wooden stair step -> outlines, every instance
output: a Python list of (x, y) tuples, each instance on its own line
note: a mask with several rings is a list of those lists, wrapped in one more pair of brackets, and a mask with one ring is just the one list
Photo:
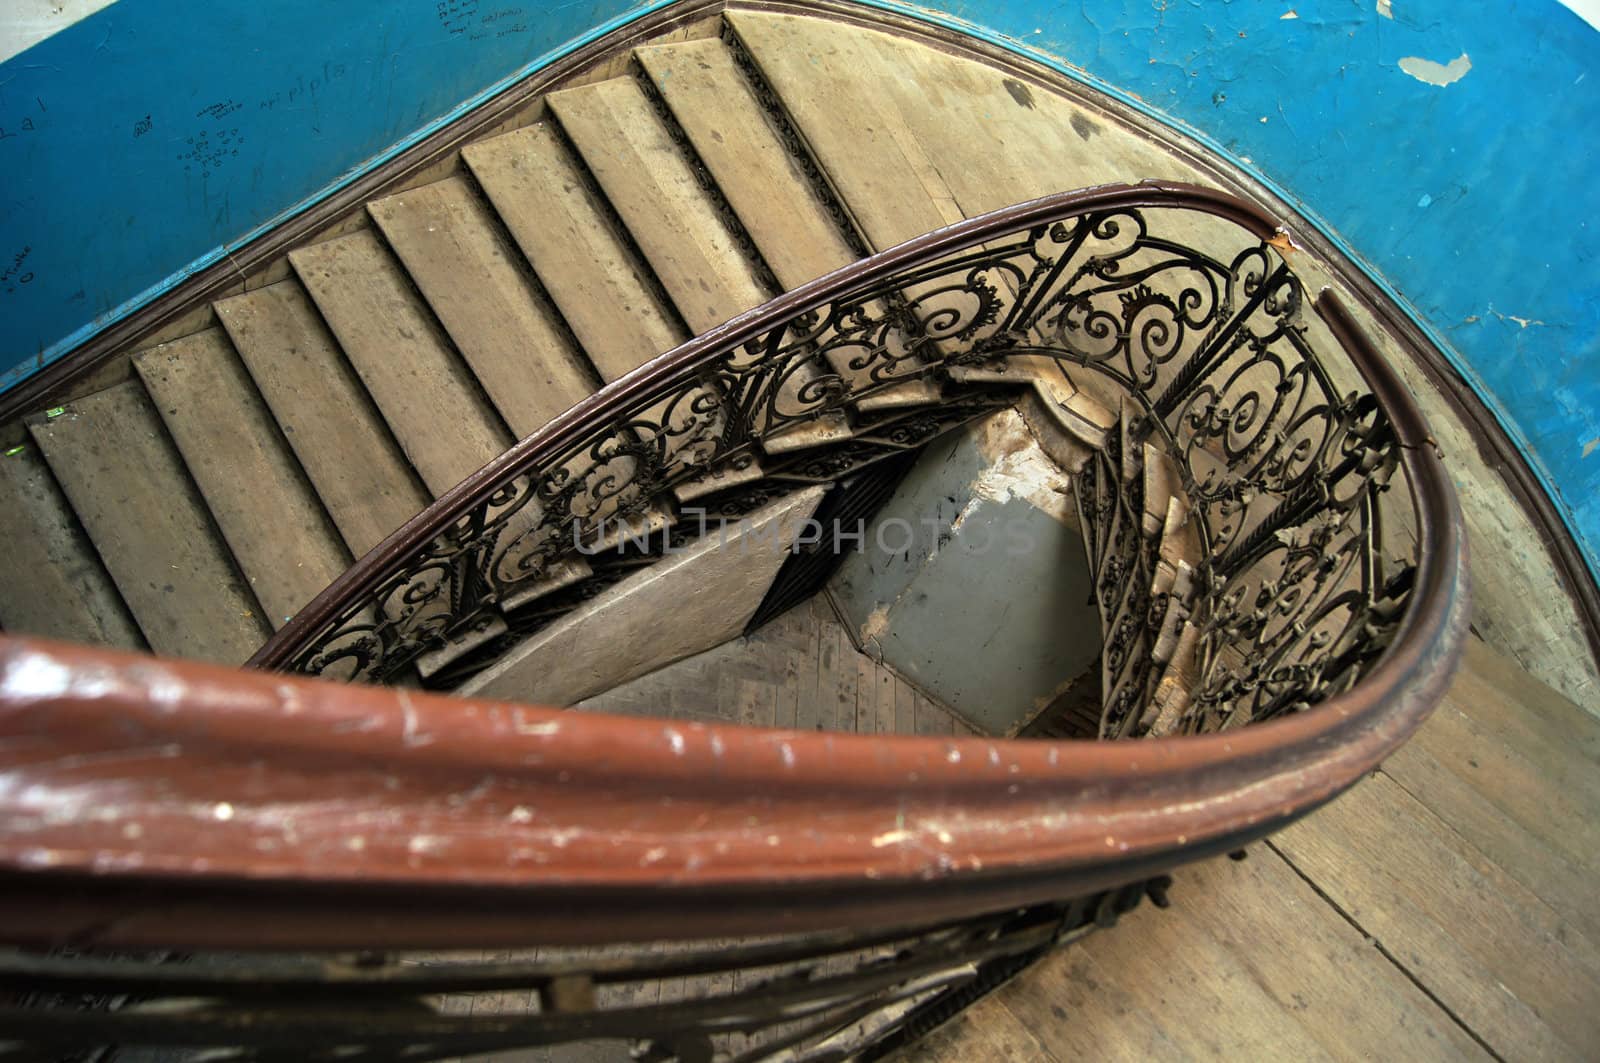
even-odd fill
[[(728, 47), (720, 40), (710, 39), (637, 49), (634, 53), (642, 68), (780, 284), (787, 291), (851, 262), (858, 257), (797, 157), (780, 139), (747, 77), (738, 68)], [(864, 400), (860, 407), (867, 410), (937, 402), (940, 394), (936, 382), (915, 378)], [(866, 384), (868, 375), (849, 366), (850, 355), (833, 352), (829, 362), (836, 372)]]
[(182, 461), (140, 383), (131, 380), (69, 404), (61, 415), (31, 422), (28, 426), (150, 645), (159, 654), (237, 664), (247, 659), (271, 633), (258, 603), (241, 577)]
[(449, 664), (473, 650), (505, 634), (510, 628), (503, 618), (491, 615), (481, 620), (468, 631), (458, 636), (451, 637), (443, 646), (419, 655), (415, 663), (418, 673), (424, 678), (430, 677)]
[[(983, 211), (966, 208), (956, 187), (960, 179), (927, 144), (925, 131), (913, 126), (920, 113), (961, 96), (956, 86), (930, 81), (912, 109), (896, 101), (886, 84), (905, 80), (900, 57), (883, 51), (876, 34), (853, 31), (840, 34), (816, 25), (818, 20), (743, 11), (726, 15), (740, 47), (744, 48), (868, 245), (878, 252)], [(1025, 384), (1052, 369), (1046, 358), (996, 359), (982, 365), (946, 365), (950, 378), (965, 383)], [(929, 321), (949, 313), (962, 320), (974, 305), (969, 297), (937, 291), (938, 285), (919, 285), (904, 292), (922, 318)], [(1009, 278), (1002, 278), (995, 295), (1002, 300), (1000, 319), (1014, 288)], [(952, 340), (934, 342), (929, 356), (961, 353)], [(974, 117), (962, 111), (948, 120), (963, 122)]]
[[(898, 78), (898, 71), (881, 72), (882, 59), (860, 32), (817, 35), (816, 20), (738, 11), (726, 16), (738, 39), (758, 67), (870, 245), (880, 251), (965, 217), (952, 189), (899, 110), (889, 104), (882, 90), (882, 77)], [(876, 83), (873, 91), (864, 91), (862, 82), (869, 77)]]
[(234, 557), (275, 629), (280, 626), (347, 568), (351, 559), (222, 329), (213, 328), (137, 353), (132, 361)]
[(514, 434), (526, 437), (594, 391), (596, 387), (581, 353), (576, 350), (527, 272), (520, 255), (501, 232), (499, 222), (465, 178), (453, 177), (367, 204), (370, 213)]
[(145, 641), (35, 445), (25, 442), (0, 453), (0, 539), (6, 543), (6, 563), (0, 566), (0, 624), (9, 633), (143, 650)]
[(842, 413), (832, 413), (817, 418), (797, 423), (766, 435), (760, 442), (761, 449), (769, 455), (787, 454), (817, 446), (840, 442), (853, 438), (855, 433)]
[(685, 156), (639, 84), (633, 78), (618, 78), (549, 94), (548, 103), (693, 333), (702, 333), (778, 294), (764, 286)]
[(858, 257), (802, 167), (802, 162), (779, 139), (753, 89), (722, 40), (710, 39), (637, 49), (633, 53), (781, 285), (788, 290), (848, 264)]
[(699, 475), (679, 483), (674, 488), (674, 496), (679, 503), (687, 503), (710, 494), (735, 486), (763, 479), (766, 474), (760, 463), (752, 453), (741, 453), (731, 460), (718, 462)]
[(1056, 401), (1036, 385), (1021, 397), (1016, 407), (1041, 447), (1054, 463), (1069, 474), (1075, 475), (1090, 461), (1099, 442), (1087, 442), (1079, 428), (1082, 422), (1077, 419), (1064, 417)]
[(290, 252), (291, 263), (428, 489), (436, 498), (510, 447), (512, 438), (391, 253), (371, 231), (362, 231)]
[(428, 504), (431, 498), (411, 468), (375, 406), (300, 284), (291, 279), (216, 303), (215, 310), (283, 433), (353, 555), (361, 556)]
[(1146, 737), (1161, 737), (1184, 732), (1183, 724), (1191, 701), (1191, 692), (1199, 679), (1198, 658), (1200, 627), (1185, 621), (1181, 624), (1178, 636), (1142, 719), (1149, 719)]
[(594, 192), (553, 123), (542, 122), (465, 147), (462, 157), (604, 381), (612, 381), (689, 338), (672, 307), (660, 297), (648, 269), (610, 217), (608, 205)]
[[(1148, 625), (1148, 593), (1154, 572), (1158, 536), (1149, 532), (1144, 513), (1135, 513), (1124, 531), (1127, 544), (1124, 554), (1129, 563), (1122, 576), (1115, 601), (1104, 615), (1103, 628), (1108, 645), (1103, 655), (1103, 690), (1109, 710), (1113, 696), (1131, 683), (1143, 695), (1144, 683), (1135, 680), (1149, 659), (1152, 634)], [(1133, 484), (1146, 482), (1147, 447), (1135, 441), (1132, 430), (1132, 414), (1124, 403), (1119, 423), (1121, 493), (1126, 493)], [(1107, 721), (1114, 729), (1106, 737), (1126, 737), (1141, 717), (1137, 701), (1121, 719)], [(1124, 654), (1114, 666), (1111, 661), (1109, 642), (1120, 637), (1125, 641)]]
[(1145, 535), (1157, 540), (1163, 533), (1166, 518), (1170, 515), (1170, 505), (1182, 490), (1182, 477), (1178, 466), (1165, 449), (1147, 442), (1143, 446), (1143, 484), (1144, 504), (1142, 527)]
[(549, 566), (542, 575), (522, 581), (500, 601), (501, 611), (508, 613), (513, 612), (538, 599), (579, 582), (593, 574), (593, 569), (581, 555), (562, 558)]
[[(778, 294), (764, 285), (669, 130), (638, 83), (630, 78), (620, 78), (551, 95), (551, 106), (691, 329), (699, 334)], [(782, 453), (850, 438), (849, 424), (842, 413), (834, 413), (769, 434), (761, 444), (768, 453)], [(785, 380), (782, 393), (798, 405), (798, 393), (820, 373), (803, 365)]]

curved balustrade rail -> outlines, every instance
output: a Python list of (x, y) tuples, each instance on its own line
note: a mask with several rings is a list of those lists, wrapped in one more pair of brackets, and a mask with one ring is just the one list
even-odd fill
[[(1042, 355), (1112, 380), (1138, 411), (1135, 444), (1154, 435), (1179, 461), (1213, 565), (1213, 589), (1277, 554), (1276, 591), (1297, 583), (1299, 597), (1328, 598), (1312, 633), (1297, 635), (1259, 615), (1255, 598), (1240, 591), (1216, 601), (1207, 646), (1212, 702), (1254, 690), (1266, 710), (1316, 700), (1354, 680), (1353, 664), (1384, 644), (1349, 630), (1369, 620), (1362, 607), (1385, 592), (1370, 541), (1370, 504), (1395, 465), (1394, 438), (1371, 396), (1341, 394), (1328, 365), (1310, 351), (1301, 320), (1306, 295), (1278, 249), (1286, 238), (1272, 221), (1233, 196), (1190, 185), (1145, 183), (1048, 197), (940, 230), (821, 278), (680, 347), (620, 380), (512, 448), (377, 547), (283, 628), (251, 661), (256, 667), (379, 681), (399, 676), (422, 655), (503, 622), (531, 598), (535, 615), (548, 622), (551, 588), (574, 604), (600, 586), (583, 558), (607, 522), (640, 525), (670, 510), (684, 488), (707, 491), (713, 512), (736, 513), (762, 498), (770, 477), (719, 495), (713, 487), (754, 477), (764, 443), (823, 419), (853, 417), (858, 438), (793, 459), (804, 471), (840, 471), (877, 439), (900, 446), (928, 437), (951, 418), (948, 407), (883, 419), (865, 412), (872, 398), (923, 377), (946, 378), (964, 366)], [(1331, 676), (1291, 662), (1331, 641), (1348, 650), (1353, 637), (1365, 647)], [(1224, 675), (1224, 639), (1266, 669)], [(1371, 354), (1340, 356), (1349, 387), (1361, 383), (1349, 370)], [(1352, 592), (1341, 580), (1357, 564), (1366, 585)], [(1293, 545), (1272, 537), (1293, 527), (1305, 532)], [(530, 632), (521, 624), (496, 649)], [(1196, 220), (1227, 224), (1195, 232)], [(1319, 558), (1338, 557), (1337, 572)]]
[[(515, 447), (390, 537), (281, 630), (245, 672), (26, 640), (0, 638), (0, 940), (144, 948), (338, 949), (494, 947), (916, 927), (1008, 910), (1031, 911), (1015, 950), (994, 926), (966, 942), (975, 966), (1012, 960), (1084, 924), (1084, 914), (1034, 908), (1146, 880), (1179, 863), (1240, 847), (1335, 797), (1404, 740), (1443, 694), (1466, 628), (1465, 547), (1453, 490), (1407, 390), (1330, 294), (1314, 301), (1326, 331), (1310, 330), (1287, 234), (1242, 200), (1195, 186), (1149, 183), (1051, 196), (940, 230), (823, 278), (726, 324), (616, 382)], [(644, 520), (689, 486), (776, 462), (763, 443), (818, 418), (845, 417), (869, 443), (874, 434), (913, 441), (938, 424), (921, 416), (877, 422), (861, 400), (920, 377), (948, 378), (956, 406), (962, 367), (1015, 365), (1041, 355), (1105, 383), (1125, 409), (1077, 487), (1090, 496), (1133, 445), (1169, 455), (1201, 534), (1194, 622), (1201, 635), (1189, 730), (1221, 730), (1153, 741), (1093, 743), (832, 735), (614, 718), (276, 674), (270, 670), (383, 679), (512, 606), (529, 588), (568, 580), (604, 520)], [(1120, 625), (1107, 632), (1107, 720), (1126, 735), (1151, 684), (1144, 647)], [(1137, 491), (1113, 499), (1097, 590), (1117, 590), (1149, 565)], [(1415, 541), (1414, 557), (1392, 560), (1379, 517), (1400, 507)], [(516, 982), (557, 996), (559, 970)], [(1157, 603), (1130, 597), (1121, 615), (1144, 617)], [(731, 513), (750, 503), (743, 484), (723, 502)], [(906, 985), (934, 969), (909, 965)]]

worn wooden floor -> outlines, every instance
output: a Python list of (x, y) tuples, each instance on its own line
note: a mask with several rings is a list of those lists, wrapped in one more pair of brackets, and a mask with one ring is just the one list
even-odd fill
[(935, 1062), (978, 1059), (1600, 1059), (1600, 724), (1475, 641), (1448, 699), (1415, 737), (1370, 778), (1314, 816), (1251, 848), (1244, 862), (1221, 860), (1177, 871), (1170, 910), (1140, 909), (1119, 926), (1049, 958), (926, 1040), (911, 1057)]

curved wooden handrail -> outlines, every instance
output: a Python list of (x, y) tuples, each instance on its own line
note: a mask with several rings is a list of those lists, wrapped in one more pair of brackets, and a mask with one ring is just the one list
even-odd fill
[[(1445, 691), (1467, 622), (1465, 542), (1454, 493), (1411, 397), (1329, 292), (1316, 306), (1390, 418), (1416, 515), (1419, 565), (1398, 633), (1357, 685), (1305, 712), (1220, 734), (1121, 744), (834, 735), (610, 717), (332, 683), (20, 639), (0, 639), (0, 935), (16, 942), (244, 948), (462, 947), (552, 942), (575, 943), (916, 924), (1082, 893), (1241, 846), (1328, 801), (1376, 765), (1417, 727)], [(1266, 240), (1278, 227), (1239, 199), (1192, 185), (1148, 184), (1053, 196), (950, 227), (821, 279), (719, 328), (612, 385), (512, 449), (396, 533), (307, 608), (253, 663), (269, 666), (462, 508), (563, 447), (595, 419), (610, 416), (663, 377), (757, 333), (784, 314), (980, 238), (986, 227), (1017, 229), (1071, 207), (1180, 206), (1225, 216)]]

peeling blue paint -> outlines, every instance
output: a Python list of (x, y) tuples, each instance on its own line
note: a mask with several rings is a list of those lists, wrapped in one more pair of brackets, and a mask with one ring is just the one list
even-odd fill
[[(1469, 7), (1443, 0), (1345, 0), (1293, 7), (1242, 2), (943, 0), (938, 11), (887, 0), (867, 2), (959, 28), (1042, 60), (1187, 132), (1263, 179), (1398, 296), (1520, 442), (1594, 564), (1600, 556), (1600, 462), (1584, 449), (1600, 435), (1600, 262), (1594, 249), (1600, 190), (1589, 171), (1600, 113), (1600, 35), (1554, 0), (1507, 0)], [(469, 10), (478, 19), (516, 4), (447, 0), (409, 5), (353, 0), (336, 9), (302, 0), (266, 5), (228, 0), (200, 8), (173, 0), (123, 0), (0, 66), (0, 245), (0, 385), (9, 385), (192, 272), (407, 145), (459, 111), (577, 43), (663, 4), (597, 0), (541, 8), (516, 32), (470, 39), (449, 17)]]

